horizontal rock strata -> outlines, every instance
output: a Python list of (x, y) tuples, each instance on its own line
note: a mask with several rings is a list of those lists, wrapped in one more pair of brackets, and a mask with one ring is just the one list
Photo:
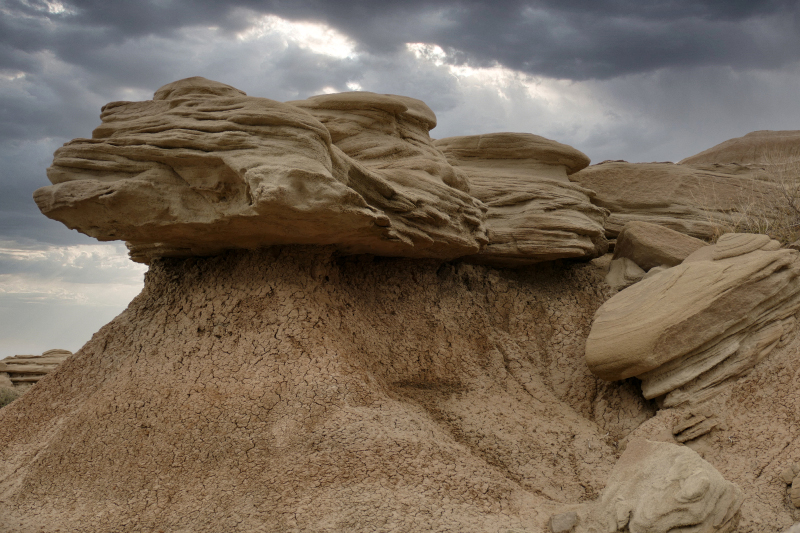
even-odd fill
[(795, 316), (800, 306), (800, 260), (796, 251), (779, 248), (779, 244), (763, 235), (741, 234), (725, 234), (716, 245), (700, 248), (680, 265), (654, 275), (615, 295), (598, 310), (586, 346), (586, 361), (593, 373), (603, 379), (616, 380), (635, 376), (642, 380), (642, 390), (646, 398), (664, 397), (663, 406), (675, 405), (709, 396), (715, 386), (728, 379), (742, 375), (760, 361), (795, 328)]
[(70, 351), (61, 349), (53, 349), (45, 352), (41, 355), (17, 355), (0, 360), (0, 375), (4, 374), (14, 386), (25, 388), (37, 382), (46, 375), (54, 370), (70, 356), (73, 354)]
[[(289, 244), (334, 245), (345, 253), (444, 259), (475, 256), (498, 265), (518, 265), (559, 258), (592, 258), (605, 252), (603, 225), (606, 212), (590, 203), (591, 192), (569, 182), (565, 176), (589, 164), (588, 158), (573, 148), (527, 134), (489, 134), (467, 154), (465, 140), (447, 156), (442, 151), (450, 141), (433, 144), (428, 131), (436, 125), (436, 116), (423, 102), (409, 97), (359, 92), (324, 95), (287, 103), (249, 96), (233, 87), (201, 78), (188, 78), (161, 87), (149, 102), (113, 102), (103, 107), (102, 122), (90, 139), (75, 139), (57, 150), (47, 176), (54, 185), (37, 190), (34, 197), (43, 214), (100, 240), (126, 240), (134, 260), (147, 262), (156, 257), (213, 255), (226, 250)], [(487, 216), (493, 225), (494, 242), (489, 243)]]
[(454, 137), (437, 140), (434, 145), (441, 150), (456, 170), (464, 173), (468, 180), (471, 194), (486, 204), (488, 209), (486, 222), (489, 242), (473, 259), (482, 262), (515, 266), (554, 259), (595, 257), (605, 253), (607, 246), (603, 226), (607, 212), (591, 203), (592, 192), (569, 182), (567, 176), (588, 165), (589, 159), (574, 148), (531, 134), (498, 133), (472, 136)]
[(623, 161), (607, 161), (589, 167), (569, 177), (572, 181), (596, 193), (594, 203), (611, 211), (605, 226), (608, 238), (615, 238), (628, 222), (641, 221), (660, 225), (700, 239), (708, 240), (722, 233), (724, 228), (737, 228), (747, 216), (772, 203), (781, 193), (780, 186), (748, 168), (737, 165), (715, 165), (711, 171), (703, 165), (664, 163), (630, 163)]

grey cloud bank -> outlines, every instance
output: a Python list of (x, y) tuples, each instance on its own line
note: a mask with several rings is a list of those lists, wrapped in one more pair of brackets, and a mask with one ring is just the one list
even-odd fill
[[(384, 3), (358, 1), (120, 2), (0, 0), (0, 157), (4, 187), (0, 200), (0, 238), (7, 248), (33, 250), (44, 255), (0, 256), (0, 307), (4, 324), (0, 334), (0, 356), (59, 347), (77, 349), (102, 323), (123, 309), (141, 283), (141, 272), (93, 251), (60, 272), (66, 247), (102, 246), (111, 254), (124, 254), (118, 245), (102, 245), (41, 216), (31, 199), (32, 190), (47, 184), (44, 172), (56, 147), (74, 137), (87, 137), (99, 123), (99, 108), (108, 101), (149, 99), (159, 86), (179, 78), (198, 75), (228, 83), (253, 95), (284, 101), (329, 91), (363, 90), (412, 96), (428, 102), (440, 118), (434, 137), (502, 131), (533, 132), (577, 147), (597, 162), (605, 159), (678, 160), (722, 141), (758, 129), (800, 129), (800, 110), (795, 101), (800, 78), (800, 18), (798, 2), (686, 2), (580, 1), (494, 2), (415, 1)], [(26, 331), (22, 324), (38, 321), (47, 321), (52, 338)], [(107, 287), (108, 298), (92, 303), (97, 287)], [(75, 315), (95, 317), (79, 328)], [(77, 302), (79, 290), (91, 295)]]

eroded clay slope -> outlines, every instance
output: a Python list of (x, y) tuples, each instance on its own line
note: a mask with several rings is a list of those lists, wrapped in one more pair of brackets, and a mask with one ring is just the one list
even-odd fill
[(417, 260), (341, 257), (329, 249), (276, 248), (257, 252), (231, 252), (214, 258), (157, 260), (150, 268), (143, 293), (83, 348), (14, 404), (0, 411), (0, 510), (7, 532), (50, 530), (96, 532), (109, 530), (190, 532), (249, 531), (542, 531), (550, 515), (564, 505), (596, 499), (617, 459), (617, 443), (653, 413), (631, 385), (598, 383), (583, 363), (584, 343), (593, 314), (606, 297), (601, 281), (603, 273), (593, 266), (543, 266), (521, 272)]

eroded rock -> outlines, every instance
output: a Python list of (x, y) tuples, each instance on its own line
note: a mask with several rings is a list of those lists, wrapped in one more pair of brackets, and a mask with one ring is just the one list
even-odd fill
[(704, 241), (694, 238), (660, 225), (638, 221), (634, 221), (625, 225), (617, 238), (613, 258), (627, 258), (631, 260), (644, 270), (648, 271), (655, 267), (662, 266), (671, 267), (677, 265), (698, 249), (708, 244)]
[(9, 382), (18, 389), (26, 389), (36, 383), (46, 375), (54, 370), (73, 353), (63, 349), (51, 349), (40, 355), (17, 355), (0, 360), (0, 387), (5, 381)]
[[(44, 214), (99, 240), (126, 240), (133, 259), (145, 263), (156, 257), (213, 255), (229, 249), (247, 249), (286, 244), (334, 245), (345, 253), (444, 259), (470, 256), (487, 263), (511, 267), (560, 258), (595, 258), (608, 248), (603, 229), (606, 211), (590, 202), (592, 192), (569, 182), (566, 176), (589, 164), (588, 157), (571, 147), (530, 134), (499, 134), (432, 141), (428, 131), (436, 125), (436, 116), (422, 101), (402, 96), (357, 92), (315, 96), (306, 100), (284, 103), (250, 96), (230, 86), (197, 77), (171, 83), (155, 92), (153, 100), (142, 102), (114, 102), (105, 106), (92, 139), (75, 139), (58, 150), (47, 175), (54, 185), (37, 190), (33, 196)], [(492, 227), (491, 243), (487, 232), (487, 215)]]
[(689, 448), (668, 443), (636, 439), (630, 442), (614, 468), (600, 498), (581, 512), (578, 532), (604, 532), (627, 531), (634, 533), (666, 533), (672, 531), (686, 531), (727, 533), (736, 529), (743, 497), (741, 489), (723, 478), (717, 470)]
[(759, 206), (771, 204), (781, 193), (779, 185), (763, 178), (759, 170), (737, 165), (718, 165), (714, 166), (666, 163), (630, 163), (623, 161), (607, 161), (587, 168), (570, 176), (572, 181), (596, 192), (595, 203), (611, 211), (605, 226), (608, 238), (615, 238), (629, 222), (640, 221), (661, 225), (681, 233), (705, 240), (712, 239), (721, 233), (721, 228), (737, 228), (745, 217)]
[(488, 205), (487, 222), (489, 243), (473, 259), (480, 262), (513, 266), (564, 258), (593, 258), (605, 253), (608, 246), (604, 234), (603, 225), (607, 212), (591, 203), (592, 192), (570, 182), (567, 176), (589, 165), (588, 157), (571, 147), (532, 134), (512, 133), (489, 134), (446, 138), (435, 141), (435, 146), (443, 152), (452, 166), (469, 180), (471, 194)]
[(700, 248), (681, 264), (642, 281), (609, 299), (597, 312), (586, 346), (586, 360), (593, 374), (607, 380), (617, 380), (635, 376), (642, 380), (642, 390), (646, 398), (664, 397), (664, 406), (673, 406), (711, 394), (714, 386), (728, 379), (742, 375), (765, 357), (776, 346), (785, 341), (795, 327), (795, 315), (800, 307), (800, 264), (797, 251), (782, 249), (768, 237), (743, 234), (726, 234), (713, 246)]
[[(150, 102), (114, 102), (103, 107), (102, 124), (93, 133), (93, 139), (75, 139), (58, 150), (47, 175), (54, 185), (37, 190), (34, 197), (43, 213), (100, 240), (127, 240), (133, 259), (145, 262), (160, 256), (206, 255), (233, 248), (249, 248), (277, 244), (332, 244), (351, 252), (420, 257), (453, 258), (477, 252), (486, 241), (482, 204), (464, 191), (464, 186), (440, 154), (425, 142), (432, 112), (421, 102), (408, 98), (356, 93), (347, 102), (370, 116), (361, 118), (369, 127), (360, 127), (357, 120), (339, 120), (355, 132), (349, 139), (364, 153), (365, 165), (348, 156), (332, 142), (330, 130), (311, 114), (297, 106), (249, 96), (229, 86), (200, 78), (189, 78), (161, 87)], [(350, 149), (340, 130), (333, 129), (338, 142)], [(393, 134), (377, 135), (380, 129), (391, 130)], [(370, 130), (367, 140), (362, 139), (364, 130)]]

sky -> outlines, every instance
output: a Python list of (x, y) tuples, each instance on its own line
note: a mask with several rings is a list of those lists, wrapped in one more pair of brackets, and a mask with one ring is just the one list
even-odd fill
[(17, 354), (36, 354), (51, 348), (78, 349), (103, 325), (119, 314), (142, 288), (145, 266), (128, 261), (124, 243), (99, 243), (41, 215), (30, 197), (35, 189), (48, 185), (45, 171), (56, 148), (74, 137), (88, 137), (99, 124), (100, 107), (109, 101), (150, 99), (157, 88), (176, 79), (199, 75), (235, 86), (250, 95), (287, 101), (322, 93), (361, 90), (411, 96), (424, 100), (436, 113), (439, 125), (430, 133), (434, 138), (501, 131), (530, 132), (572, 145), (597, 162), (612, 158), (633, 161), (677, 161), (724, 141), (757, 130), (800, 129), (800, 2), (793, 0), (530, 0), (508, 1), (406, 0), (401, 2), (366, 0), (137, 0), (0, 0), (0, 346), (0, 358)]

